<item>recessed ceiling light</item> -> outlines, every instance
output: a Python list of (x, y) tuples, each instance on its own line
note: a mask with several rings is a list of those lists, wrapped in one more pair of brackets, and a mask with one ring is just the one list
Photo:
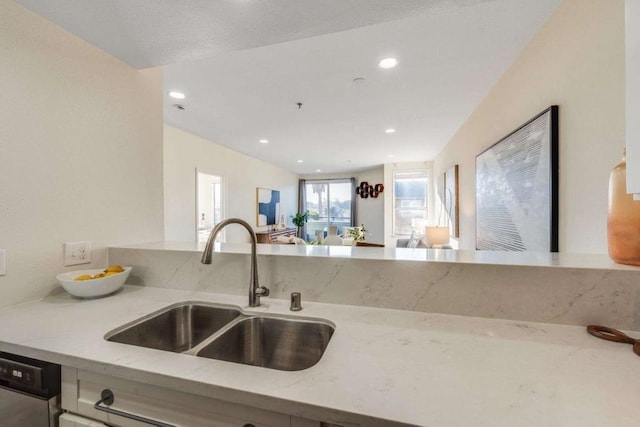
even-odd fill
[(386, 156), (389, 158), (392, 158), (396, 156), (392, 154), (390, 154)]
[(385, 128), (385, 133), (390, 134), (394, 133), (397, 131), (393, 128), (387, 128), (386, 130)]
[(316, 172), (321, 172), (321, 169), (316, 169)]
[(185, 99), (185, 97), (186, 97), (184, 93), (175, 91), (171, 91), (170, 93), (169, 91), (169, 96), (176, 99)]
[(396, 58), (393, 58), (389, 57), (391, 58), (386, 58), (381, 60), (379, 63), (379, 67), (384, 69), (388, 69), (393, 68), (397, 66), (398, 62)]
[(270, 141), (266, 139), (261, 139), (258, 141), (262, 144), (266, 144)]
[(297, 160), (297, 163), (303, 163), (303, 160)]

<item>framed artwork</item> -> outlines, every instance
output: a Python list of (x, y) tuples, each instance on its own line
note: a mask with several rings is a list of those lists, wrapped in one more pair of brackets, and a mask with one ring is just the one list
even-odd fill
[(278, 221), (280, 210), (280, 191), (262, 188), (256, 188), (256, 200), (257, 210), (256, 215), (257, 226), (264, 226), (275, 225)]
[[(436, 190), (437, 196), (441, 203), (442, 203), (442, 207), (445, 207), (445, 189), (446, 173), (444, 173), (436, 177)], [(440, 218), (438, 218), (438, 221), (440, 221)], [(441, 225), (443, 224), (439, 224), (437, 225)]]
[(558, 252), (558, 107), (553, 105), (499, 141), (476, 157), (476, 248), (480, 250), (533, 251)]
[(450, 232), (450, 236), (457, 238), (459, 237), (459, 208), (458, 193), (459, 195), (458, 186), (458, 165), (456, 164), (447, 170), (444, 175), (444, 196), (443, 200), (445, 209), (448, 216), (448, 220)]

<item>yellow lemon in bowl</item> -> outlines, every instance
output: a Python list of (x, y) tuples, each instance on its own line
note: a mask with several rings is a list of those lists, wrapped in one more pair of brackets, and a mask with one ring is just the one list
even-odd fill
[(124, 269), (122, 266), (118, 265), (112, 265), (103, 271), (106, 273), (119, 273), (124, 271)]
[(65, 272), (55, 276), (62, 287), (70, 294), (76, 297), (83, 298), (92, 298), (109, 295), (115, 292), (123, 286), (133, 267), (123, 267), (123, 272), (117, 272), (105, 273), (103, 269), (94, 269)]

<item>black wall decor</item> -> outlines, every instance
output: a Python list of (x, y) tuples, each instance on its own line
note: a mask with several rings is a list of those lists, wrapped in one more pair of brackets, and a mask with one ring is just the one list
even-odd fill
[(558, 106), (552, 106), (535, 117), (476, 157), (476, 248), (488, 250), (558, 252)]
[(367, 181), (363, 181), (356, 189), (356, 194), (362, 198), (366, 198), (370, 197), (373, 198), (377, 198), (384, 190), (383, 184), (370, 185)]

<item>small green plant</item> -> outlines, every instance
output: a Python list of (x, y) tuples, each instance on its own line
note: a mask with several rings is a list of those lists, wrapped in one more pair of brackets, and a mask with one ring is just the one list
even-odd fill
[(302, 213), (301, 212), (297, 212), (292, 218), (292, 220), (293, 224), (297, 227), (303, 227), (308, 220), (309, 216), (309, 211)]
[(356, 227), (348, 230), (348, 235), (353, 238), (357, 241), (364, 241), (365, 239), (365, 232), (367, 231), (364, 225), (362, 223), (360, 227)]

